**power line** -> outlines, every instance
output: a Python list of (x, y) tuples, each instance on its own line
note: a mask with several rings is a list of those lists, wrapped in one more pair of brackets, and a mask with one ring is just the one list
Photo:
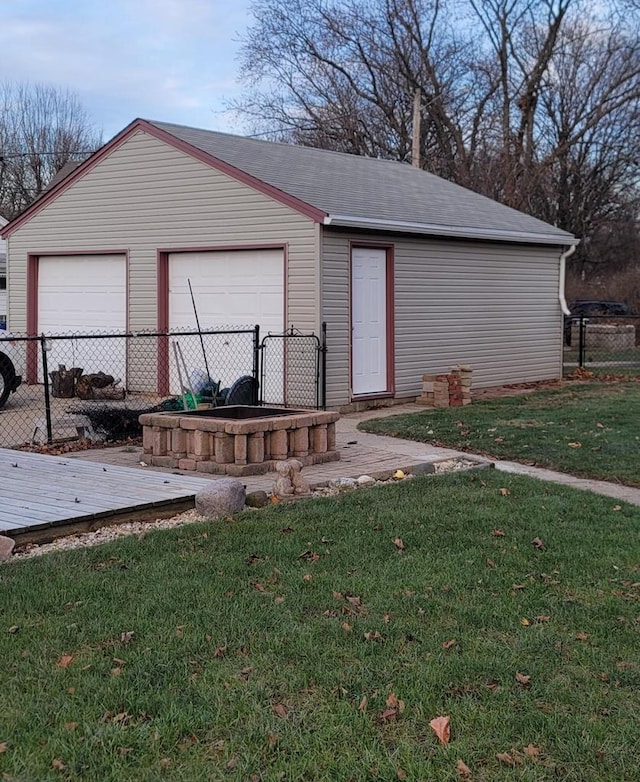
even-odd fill
[(26, 152), (4, 153), (0, 153), (0, 162), (4, 161), (7, 158), (29, 157), (34, 156), (44, 156), (67, 155), (86, 155), (93, 154), (93, 152), (89, 150), (78, 150), (66, 151), (60, 150), (62, 151), (38, 151)]

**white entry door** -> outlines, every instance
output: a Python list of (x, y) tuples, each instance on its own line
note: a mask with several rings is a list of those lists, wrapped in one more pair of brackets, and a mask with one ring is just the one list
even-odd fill
[(385, 249), (373, 248), (353, 248), (351, 261), (352, 353), (352, 390), (354, 395), (381, 393), (388, 390), (387, 369), (387, 254)]

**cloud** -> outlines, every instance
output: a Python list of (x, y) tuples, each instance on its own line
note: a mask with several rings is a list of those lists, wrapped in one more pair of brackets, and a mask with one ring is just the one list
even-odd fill
[(235, 55), (237, 34), (246, 27), (249, 17), (246, 0), (235, 0), (231, 11), (226, 0), (113, 0), (108, 3), (80, 3), (69, 0), (20, 0), (4, 10), (0, 30), (0, 49), (3, 53), (3, 80), (42, 82), (69, 89), (77, 93), (98, 125), (104, 125), (106, 135), (115, 133), (137, 115), (211, 127), (224, 121), (223, 100), (237, 92)]

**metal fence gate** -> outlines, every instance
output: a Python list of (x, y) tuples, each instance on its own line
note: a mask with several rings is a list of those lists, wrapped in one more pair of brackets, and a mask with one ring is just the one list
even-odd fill
[(302, 408), (326, 409), (326, 323), (323, 323), (320, 337), (313, 333), (304, 333), (292, 327), (284, 333), (278, 334), (269, 333), (262, 340), (260, 347), (260, 404)]

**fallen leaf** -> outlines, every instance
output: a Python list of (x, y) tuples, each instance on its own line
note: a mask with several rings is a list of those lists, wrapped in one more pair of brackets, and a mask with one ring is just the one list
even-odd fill
[(341, 601), (345, 598), (344, 597), (342, 593), (337, 591), (333, 591), (332, 594), (333, 598), (337, 600)]
[(618, 505), (617, 505), (613, 507), (613, 511), (620, 511), (622, 510), (622, 506)]
[(498, 529), (494, 529), (491, 534), (492, 536), (497, 537), (501, 537), (505, 536), (505, 533), (503, 529), (499, 528)]
[(347, 601), (353, 605), (357, 606), (361, 606), (362, 602), (361, 597), (357, 596), (347, 596)]
[(65, 730), (69, 731), (73, 731), (77, 728), (79, 723), (75, 722), (68, 722), (64, 724), (64, 726)]
[(602, 423), (598, 422), (596, 424), (596, 428), (603, 429), (604, 429), (604, 425)]
[(9, 627), (7, 631), (10, 634), (15, 634), (19, 632), (20, 627), (15, 625), (10, 627)]
[(404, 712), (405, 708), (405, 704), (403, 700), (399, 699), (395, 693), (391, 693), (388, 697), (386, 701), (386, 705), (390, 708), (395, 709), (400, 713)]
[(55, 757), (52, 761), (52, 767), (56, 769), (61, 771), (65, 769), (66, 768), (64, 764), (60, 759), (56, 758)]
[(529, 619), (525, 617), (523, 617), (520, 621), (521, 625), (526, 627), (530, 626), (531, 623)]
[(494, 568), (495, 566), (495, 562), (489, 558), (487, 558), (486, 561), (486, 566), (490, 568)]
[(463, 777), (470, 777), (472, 774), (471, 770), (460, 758), (456, 765), (456, 772)]
[(581, 447), (583, 445), (579, 442), (570, 442), (569, 444), (568, 442), (568, 447), (576, 449)]
[(121, 632), (120, 641), (120, 642), (126, 645), (127, 644), (131, 641), (134, 635), (134, 631), (127, 631), (122, 633)]
[(535, 537), (532, 541), (532, 545), (537, 549), (539, 550), (543, 550), (545, 548), (545, 544), (543, 542), (539, 537)]
[(502, 496), (506, 496), (510, 495), (510, 490), (507, 488), (503, 488), (505, 487), (501, 488), (500, 489), (500, 493)]
[(320, 555), (310, 550), (306, 550), (300, 554), (298, 558), (313, 562), (317, 562), (320, 558)]
[(393, 542), (399, 552), (405, 551), (404, 550), (404, 544), (401, 538), (394, 538)]
[(357, 709), (361, 712), (365, 712), (367, 708), (368, 703), (368, 699), (367, 696), (363, 696)]
[(259, 582), (255, 582), (253, 585), (255, 590), (259, 592), (264, 593), (266, 590), (263, 584)]
[(442, 648), (446, 650), (447, 650), (451, 648), (457, 644), (457, 639), (454, 638), (449, 640), (442, 643)]
[(312, 579), (312, 575), (307, 573), (303, 576), (303, 580), (306, 582), (310, 582)]
[(166, 768), (170, 766), (171, 762), (170, 758), (164, 758), (160, 759), (159, 764), (162, 768)]
[(184, 626), (177, 626), (175, 631), (176, 637), (183, 637), (183, 632)]
[(450, 741), (450, 717), (447, 715), (437, 717), (431, 720), (429, 724), (441, 743), (446, 746)]
[(280, 502), (280, 500), (278, 496), (274, 494), (270, 497), (270, 501), (272, 504), (276, 504)]
[(0, 744), (0, 754), (1, 754), (7, 751), (8, 746), (8, 742), (3, 742), (1, 743)]
[(383, 639), (380, 633), (376, 630), (377, 631), (365, 632), (364, 634), (365, 640), (370, 641)]
[(62, 655), (58, 661), (57, 666), (59, 668), (67, 668), (71, 664), (74, 659), (72, 655)]
[(347, 632), (351, 632), (352, 630), (352, 625), (346, 622), (343, 622), (341, 626), (344, 631)]
[(524, 686), (530, 685), (531, 677), (530, 675), (523, 674), (519, 672), (516, 672), (515, 677), (518, 682)]
[(546, 615), (538, 615), (535, 617), (535, 621), (539, 623), (545, 623), (550, 621), (550, 616)]
[(497, 443), (503, 443), (505, 438), (503, 436), (499, 436), (493, 439)]
[(225, 656), (227, 649), (227, 645), (223, 645), (216, 648), (214, 652), (214, 658), (221, 658)]
[(583, 632), (579, 632), (576, 636), (576, 640), (580, 641), (584, 641), (588, 639), (588, 634), (587, 634)]
[(282, 604), (284, 601), (285, 603), (285, 597), (281, 596), (276, 596), (274, 600), (274, 603), (277, 604)]
[(398, 768), (396, 774), (397, 779), (400, 780), (406, 780), (407, 778), (407, 774), (402, 768)]
[(231, 771), (235, 769), (237, 767), (238, 761), (238, 757), (239, 756), (235, 755), (226, 763), (225, 767), (227, 771)]
[(121, 667), (118, 666), (111, 669), (111, 675), (114, 676), (118, 676), (120, 675), (122, 670)]
[(394, 719), (398, 713), (397, 709), (388, 708), (381, 712), (381, 717), (384, 721), (388, 721)]
[(504, 764), (511, 766), (515, 766), (515, 762), (513, 758), (510, 754), (506, 753), (498, 753), (496, 756), (499, 761)]
[(530, 744), (526, 746), (523, 750), (526, 755), (533, 758), (538, 756), (540, 752), (540, 748), (536, 746), (530, 743)]
[(385, 613), (383, 616), (383, 620), (385, 623), (389, 623), (391, 619), (391, 615), (389, 613)]
[(278, 703), (273, 706), (273, 710), (276, 715), (282, 718), (286, 717), (288, 714), (288, 709), (283, 703)]

